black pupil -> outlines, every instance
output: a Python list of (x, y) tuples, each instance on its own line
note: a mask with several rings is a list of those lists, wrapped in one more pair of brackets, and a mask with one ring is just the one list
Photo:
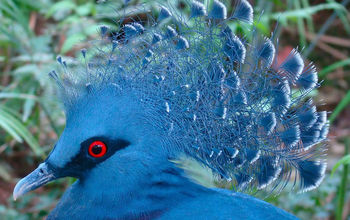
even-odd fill
[(102, 151), (102, 146), (100, 145), (94, 145), (92, 148), (92, 150), (93, 154), (97, 155), (101, 153)]

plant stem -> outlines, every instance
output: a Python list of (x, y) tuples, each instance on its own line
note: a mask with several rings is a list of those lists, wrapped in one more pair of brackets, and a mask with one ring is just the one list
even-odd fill
[(350, 89), (345, 96), (338, 104), (331, 115), (329, 119), (329, 122), (331, 123), (335, 122), (334, 121), (338, 116), (350, 103)]
[[(342, 175), (341, 183), (339, 187), (338, 194), (337, 198), (338, 196), (336, 211), (336, 220), (341, 220), (343, 215), (343, 211), (344, 207), (346, 190), (348, 173), (349, 168), (349, 164), (344, 164)], [(350, 139), (348, 136), (345, 140), (345, 154), (346, 156), (349, 152), (350, 144)]]

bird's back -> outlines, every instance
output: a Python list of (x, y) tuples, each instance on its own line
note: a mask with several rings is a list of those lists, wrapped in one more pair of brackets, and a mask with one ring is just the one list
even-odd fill
[(202, 219), (229, 220), (227, 219), (236, 220), (249, 220), (258, 219), (271, 220), (284, 219), (288, 220), (297, 219), (296, 217), (266, 202), (245, 194), (224, 190), (214, 190), (197, 198), (183, 202), (169, 211), (163, 214), (159, 219)]

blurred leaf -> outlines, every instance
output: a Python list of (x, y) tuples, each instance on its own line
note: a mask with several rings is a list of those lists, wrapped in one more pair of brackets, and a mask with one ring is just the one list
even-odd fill
[[(42, 53), (35, 53), (32, 55), (26, 54), (22, 54), (11, 59), (11, 62), (32, 62), (30, 63), (37, 62), (41, 63), (46, 62), (52, 62), (53, 55), (52, 54)], [(32, 65), (36, 65), (38, 64), (34, 64)]]
[(37, 156), (44, 156), (44, 153), (40, 147), (37, 141), (25, 126), (16, 118), (9, 112), (0, 107), (0, 114), (1, 120), (11, 127), (13, 131), (15, 131), (17, 135), (21, 137), (26, 141), (33, 151)]
[(37, 71), (37, 65), (35, 64), (30, 64), (32, 63), (24, 65), (23, 65), (19, 67), (12, 72), (15, 74), (20, 74), (33, 73)]
[(89, 16), (87, 15), (92, 14), (96, 13), (96, 9), (94, 4), (90, 2), (88, 3), (87, 3), (76, 8), (76, 11), (79, 16)]
[(58, 11), (74, 10), (77, 7), (75, 3), (71, 1), (65, 0), (64, 1), (60, 1), (52, 5), (53, 6), (49, 8), (46, 14), (46, 17), (50, 17), (55, 13)]
[(33, 32), (30, 29), (28, 25), (29, 22), (28, 17), (25, 16), (22, 10), (18, 8), (16, 2), (15, 4), (13, 0), (4, 0), (0, 1), (0, 10), (4, 11), (5, 12), (10, 16), (10, 18), (20, 24), (21, 24), (22, 28), (31, 36), (33, 36)]
[(331, 115), (329, 119), (330, 123), (332, 123), (338, 116), (350, 103), (350, 89), (345, 96), (336, 107)]
[[(10, 122), (1, 114), (0, 115), (0, 127), (1, 127), (17, 141), (21, 143), (23, 142), (23, 140), (17, 132), (13, 127), (11, 123), (12, 122)], [(0, 108), (0, 114), (1, 112), (1, 110)]]
[[(307, 17), (309, 18), (306, 18), (308, 30), (310, 33), (314, 33), (315, 31), (313, 30), (315, 30), (312, 17)], [(306, 8), (310, 7), (309, 0), (301, 0), (303, 7)]]
[(35, 53), (49, 53), (51, 49), (50, 50), (51, 36), (47, 35), (39, 35), (41, 36), (31, 38), (30, 40), (31, 46), (31, 51), (35, 51)]
[[(297, 24), (300, 40), (300, 46), (303, 47), (306, 45), (306, 40), (305, 31), (304, 20), (300, 17), (298, 17), (297, 20)], [(302, 10), (299, 8), (301, 8), (300, 4), (300, 0), (294, 0), (293, 3), (294, 1), (294, 6), (296, 10)], [(306, 17), (309, 18), (310, 18), (310, 16)]]
[[(335, 10), (338, 16), (343, 24), (343, 25), (345, 29), (348, 34), (349, 36), (350, 34), (350, 23), (348, 18), (347, 17), (347, 13), (349, 13), (349, 11), (345, 11), (345, 12), (338, 9)], [(329, 2), (335, 2), (335, 0), (326, 0)]]
[[(26, 122), (31, 114), (33, 109), (35, 105), (35, 100), (33, 99), (26, 99), (23, 107), (23, 112), (22, 121)], [(35, 91), (35, 87), (32, 87), (29, 92), (30, 95), (33, 95)]]
[(293, 10), (281, 13), (274, 13), (270, 15), (265, 15), (272, 19), (277, 20), (283, 24), (286, 24), (289, 19), (303, 18), (307, 18), (311, 16), (319, 11), (329, 9), (345, 11), (347, 10), (340, 4), (338, 3), (326, 3), (324, 4), (320, 4), (313, 6), (296, 10)]
[(337, 162), (332, 169), (331, 174), (331, 176), (333, 176), (335, 172), (338, 168), (339, 166), (347, 164), (350, 164), (350, 155), (346, 155)]
[[(3, 92), (1, 93), (0, 94), (0, 99), (7, 98), (7, 99), (11, 98), (26, 99), (30, 99), (37, 100), (37, 97), (33, 95), (20, 93), (7, 93)], [(4, 108), (3, 106), (0, 108)]]
[(340, 185), (338, 186), (337, 197), (337, 203), (336, 212), (335, 214), (336, 220), (340, 220), (343, 219), (343, 215), (345, 202), (346, 196), (346, 191), (348, 179), (348, 173), (350, 161), (350, 157), (349, 153), (350, 147), (350, 137), (345, 138), (345, 155), (348, 155), (342, 158), (335, 166), (334, 170), (338, 168), (336, 167), (343, 164), (342, 176)]
[(80, 33), (77, 33), (72, 35), (67, 38), (62, 46), (61, 51), (62, 55), (63, 54), (69, 51), (75, 46), (79, 43), (85, 40), (88, 37), (84, 34)]
[(328, 74), (334, 70), (341, 67), (345, 66), (350, 65), (350, 58), (348, 59), (347, 59), (334, 63), (331, 65), (326, 67), (321, 71), (319, 73), (319, 78), (323, 78), (327, 76), (327, 74)]
[(1, 162), (0, 165), (0, 177), (4, 179), (5, 181), (9, 181), (11, 180), (11, 176), (9, 172), (10, 168), (9, 168), (8, 164), (7, 164), (3, 162)]

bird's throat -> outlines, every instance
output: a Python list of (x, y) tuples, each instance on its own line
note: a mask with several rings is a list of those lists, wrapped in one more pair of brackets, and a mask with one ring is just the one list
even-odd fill
[[(84, 217), (97, 219), (101, 217), (106, 218), (137, 219), (141, 216), (147, 216), (152, 219), (165, 213), (169, 207), (175, 207), (184, 200), (192, 199), (205, 190), (205, 188), (194, 183), (185, 177), (184, 171), (176, 166), (168, 160), (164, 161), (152, 161), (152, 163), (148, 163), (143, 160), (143, 162), (133, 164), (136, 168), (131, 170), (121, 169), (110, 174), (109, 178), (91, 181), (93, 175), (83, 180), (78, 180), (65, 194), (48, 219), (59, 218), (68, 218), (73, 219), (76, 217), (82, 218), (81, 213), (87, 213)], [(74, 216), (78, 209), (79, 211), (79, 216)], [(97, 210), (95, 212), (91, 213), (91, 209)]]

